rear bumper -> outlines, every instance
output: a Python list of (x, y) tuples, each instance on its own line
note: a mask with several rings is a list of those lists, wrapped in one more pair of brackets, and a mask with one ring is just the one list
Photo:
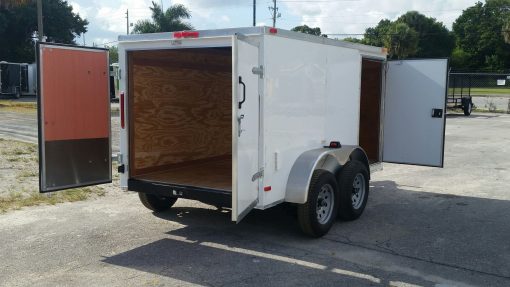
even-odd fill
[(170, 184), (134, 179), (128, 179), (128, 190), (145, 193), (155, 194), (160, 196), (182, 198), (196, 200), (208, 204), (224, 207), (231, 207), (232, 201), (232, 196), (231, 192), (227, 191), (196, 187)]

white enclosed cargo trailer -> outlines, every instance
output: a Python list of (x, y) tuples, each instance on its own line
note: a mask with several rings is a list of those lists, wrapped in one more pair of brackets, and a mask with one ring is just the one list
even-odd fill
[[(266, 209), (284, 202), (296, 204), (302, 230), (313, 236), (324, 236), (338, 216), (350, 220), (359, 218), (368, 200), (370, 172), (379, 169), (384, 162), (442, 167), (443, 163), (448, 60), (442, 59), (387, 61), (384, 49), (265, 27), (119, 36), (120, 110), (120, 152), (117, 156), (121, 187), (126, 190), (137, 191), (143, 204), (152, 210), (163, 211), (171, 207), (177, 198), (186, 198), (232, 209), (232, 220), (238, 222), (252, 209)], [(108, 88), (108, 55), (107, 50), (39, 43), (40, 92), (40, 190), (44, 192), (111, 181), (110, 138)], [(51, 69), (57, 63), (60, 69)]]

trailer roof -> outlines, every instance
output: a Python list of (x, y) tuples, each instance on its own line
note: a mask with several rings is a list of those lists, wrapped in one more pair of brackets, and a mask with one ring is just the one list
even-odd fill
[[(385, 59), (387, 55), (386, 48), (364, 45), (345, 41), (326, 38), (303, 33), (290, 31), (282, 29), (273, 30), (272, 27), (261, 26), (259, 27), (233, 28), (209, 30), (198, 30), (192, 32), (198, 32), (199, 37), (203, 38), (214, 37), (222, 37), (231, 36), (235, 34), (252, 35), (262, 35), (266, 34), (317, 43), (354, 49), (358, 50), (365, 56), (381, 59)], [(159, 41), (161, 40), (178, 39), (174, 37), (174, 32), (166, 32), (162, 33), (141, 34), (121, 35), (118, 38), (119, 42)]]

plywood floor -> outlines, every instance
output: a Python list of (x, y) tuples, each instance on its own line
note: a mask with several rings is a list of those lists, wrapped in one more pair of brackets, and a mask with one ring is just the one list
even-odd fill
[(180, 167), (172, 168), (167, 170), (136, 176), (137, 179), (152, 181), (156, 182), (189, 186), (214, 189), (227, 191), (231, 191), (232, 182), (232, 178), (231, 174), (232, 170), (231, 158), (226, 157), (221, 159), (216, 158), (211, 160), (205, 160), (195, 163), (188, 163), (184, 164)]

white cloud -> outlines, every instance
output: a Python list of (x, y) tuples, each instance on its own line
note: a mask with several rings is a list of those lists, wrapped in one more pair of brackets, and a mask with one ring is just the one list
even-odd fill
[(454, 20), (461, 14), (462, 10), (475, 4), (478, 0), (421, 0), (417, 1), (401, 0), (368, 0), (354, 1), (322, 2), (319, 0), (315, 3), (307, 2), (285, 2), (284, 4), (290, 14), (297, 17), (301, 21), (296, 21), (295, 25), (291, 24), (293, 26), (304, 24), (315, 27), (320, 27), (323, 32), (328, 33), (363, 33), (366, 28), (374, 26), (381, 20), (387, 18), (392, 20), (396, 19), (399, 15), (411, 10), (417, 10), (428, 16), (436, 18), (450, 28)]
[[(376, 0), (340, 1), (306, 0), (308, 1), (279, 2), (279, 6), (282, 17), (277, 20), (277, 27), (288, 29), (303, 24), (319, 28), (326, 33), (363, 33), (366, 28), (374, 26), (383, 18), (393, 19), (410, 10), (417, 10), (425, 14), (436, 18), (450, 28), (453, 21), (461, 14), (462, 10), (475, 4), (478, 0)], [(126, 33), (126, 25), (125, 12), (129, 8), (130, 22), (135, 24), (138, 20), (150, 18), (151, 14), (150, 8), (152, 0), (70, 0), (74, 12), (79, 14), (90, 22), (86, 36), (87, 44), (91, 44), (91, 39), (100, 43), (105, 39), (109, 42), (116, 40), (118, 35)], [(170, 4), (183, 4), (191, 10), (192, 18), (188, 21), (197, 29), (214, 29), (232, 27), (242, 27), (251, 26), (252, 0), (163, 0), (163, 7), (168, 8)], [(257, 26), (272, 24), (267, 7), (268, 1), (259, 0), (257, 8)], [(159, 4), (161, 0), (154, 0)]]

